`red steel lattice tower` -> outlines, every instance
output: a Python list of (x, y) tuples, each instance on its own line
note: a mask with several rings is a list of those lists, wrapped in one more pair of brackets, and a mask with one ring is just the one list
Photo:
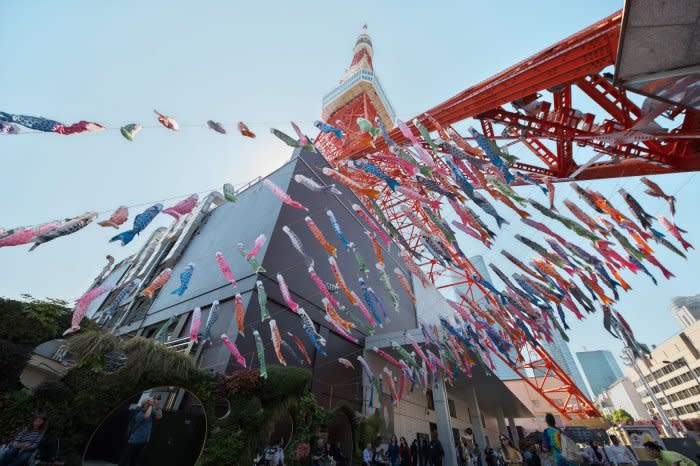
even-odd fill
[[(358, 116), (374, 123), (377, 116), (388, 130), (394, 128), (395, 115), (374, 72), (372, 44), (365, 25), (355, 44), (351, 65), (342, 78), (339, 85), (324, 97), (322, 116), (325, 121), (342, 129), (346, 136), (341, 140), (329, 133), (321, 133), (314, 142), (317, 148), (334, 167), (342, 169), (343, 162), (382, 149), (380, 137), (373, 141), (356, 130)], [(523, 347), (515, 349), (516, 361), (508, 361), (497, 351), (492, 352), (500, 357), (535, 391), (546, 400), (564, 417), (598, 417), (598, 411), (575, 384), (571, 378), (542, 347), (524, 343)], [(422, 250), (421, 234), (442, 236), (443, 232), (433, 227), (425, 210), (419, 203), (409, 199), (378, 184), (376, 188), (382, 193), (376, 203), (365, 198), (365, 203), (392, 235), (410, 249), (418, 251)], [(434, 260), (419, 261), (419, 265), (438, 289), (467, 286), (481, 288), (471, 277), (478, 272), (468, 260), (463, 260), (455, 251), (451, 251), (456, 260), (454, 265), (442, 266)], [(400, 181), (403, 185), (423, 190), (396, 167), (382, 166), (386, 173)], [(536, 139), (528, 137), (527, 141), (536, 150), (542, 152), (548, 149)], [(483, 129), (488, 136), (493, 136), (493, 129), (490, 121), (483, 119)], [(435, 130), (441, 124), (430, 117), (422, 119), (424, 124), (430, 121), (429, 129)], [(404, 141), (395, 129), (391, 134), (393, 139)], [(439, 166), (444, 166), (444, 162), (436, 157), (433, 162)], [(560, 101), (565, 102), (567, 93), (563, 91)], [(564, 144), (562, 150), (571, 152), (569, 145)], [(415, 223), (410, 217), (419, 218)], [(553, 163), (557, 158), (551, 154)], [(527, 167), (517, 167), (530, 171)], [(429, 198), (431, 194), (423, 191)]]

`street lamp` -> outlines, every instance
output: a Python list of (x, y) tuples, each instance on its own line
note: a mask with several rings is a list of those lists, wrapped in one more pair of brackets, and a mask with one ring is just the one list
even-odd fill
[(687, 430), (681, 419), (679, 415), (665, 391), (665, 390), (659, 381), (649, 363), (646, 359), (642, 359), (643, 363), (649, 371), (651, 377), (652, 377), (660, 391), (665, 401), (669, 406), (672, 414), (681, 426), (680, 437), (684, 437)]
[(670, 421), (665, 411), (664, 411), (655, 394), (649, 385), (643, 373), (637, 364), (636, 359), (631, 348), (625, 347), (622, 352), (639, 378), (658, 413), (659, 418), (660, 418), (666, 434), (670, 436), (679, 436), (678, 432)]

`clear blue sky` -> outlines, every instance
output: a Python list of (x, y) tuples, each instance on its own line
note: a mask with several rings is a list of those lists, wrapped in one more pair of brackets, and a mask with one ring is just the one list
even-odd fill
[[(289, 131), (286, 121), (295, 120), (312, 134), (311, 122), (320, 116), (321, 96), (333, 87), (349, 63), (354, 40), (366, 21), (375, 46), (375, 67), (399, 116), (407, 119), (479, 81), (573, 33), (622, 7), (622, 1), (576, 2), (380, 2), (227, 2), (119, 1), (28, 2), (16, 0), (0, 2), (0, 40), (4, 50), (0, 76), (2, 111), (44, 116), (69, 123), (87, 118), (114, 128), (132, 122), (152, 125), (154, 107), (174, 117), (182, 124), (201, 124), (202, 128), (184, 128), (177, 134), (158, 128), (143, 130), (131, 144), (113, 131), (75, 136), (33, 135), (0, 138), (0, 225), (8, 228), (76, 215), (88, 210), (102, 211), (218, 188), (225, 182), (242, 183), (277, 167), (289, 157), (291, 151), (267, 133), (271, 125)], [(137, 250), (144, 238), (125, 248), (106, 240), (114, 233), (93, 225), (76, 235), (57, 240), (28, 253), (26, 247), (0, 249), (0, 295), (17, 298), (21, 293), (73, 299), (80, 295), (103, 266), (106, 253), (120, 259)], [(678, 330), (665, 308), (672, 296), (697, 293), (698, 254), (691, 253), (687, 263), (662, 250), (658, 255), (679, 277), (655, 287), (644, 277), (629, 279), (634, 289), (622, 297), (619, 307), (644, 342), (658, 343)], [(689, 230), (688, 240), (700, 244), (700, 222), (696, 216), (700, 187), (697, 179), (683, 173), (655, 179), (670, 193), (682, 186), (677, 223)], [(609, 348), (617, 354), (620, 348), (602, 328), (600, 314), (573, 326), (572, 350)], [(639, 198), (651, 213), (665, 206), (643, 195), (636, 178), (590, 183), (625, 209), (615, 192), (621, 184)], [(253, 141), (234, 134), (221, 136), (202, 126), (208, 118), (223, 122), (230, 128), (237, 120), (245, 120), (260, 136)], [(502, 246), (522, 254), (526, 251), (506, 237), (491, 252), (469, 242), (468, 252), (495, 261)], [(533, 238), (535, 233), (514, 222), (504, 237), (519, 231)], [(571, 191), (560, 187), (560, 200)], [(155, 224), (168, 223), (163, 215)]]

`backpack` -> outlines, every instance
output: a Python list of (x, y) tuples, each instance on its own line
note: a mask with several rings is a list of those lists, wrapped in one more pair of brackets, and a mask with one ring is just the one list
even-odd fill
[(582, 462), (582, 458), (579, 453), (579, 449), (575, 442), (563, 432), (559, 430), (561, 441), (561, 453), (565, 460), (570, 463), (578, 464)]

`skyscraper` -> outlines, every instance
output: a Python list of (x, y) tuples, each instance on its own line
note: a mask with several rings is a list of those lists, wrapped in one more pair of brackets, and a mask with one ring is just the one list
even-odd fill
[(622, 372), (610, 351), (604, 350), (591, 351), (577, 352), (577, 356), (589, 385), (594, 397), (596, 397), (605, 391), (610, 385), (623, 376)]
[(687, 328), (695, 322), (700, 320), (700, 294), (692, 296), (684, 297), (676, 297), (670, 300), (668, 307), (670, 311), (678, 321), (683, 328)]
[(543, 343), (543, 347), (552, 357), (555, 361), (573, 380), (576, 385), (584, 394), (589, 395), (586, 385), (567, 343), (557, 331), (552, 331), (552, 337), (553, 341), (550, 343)]

